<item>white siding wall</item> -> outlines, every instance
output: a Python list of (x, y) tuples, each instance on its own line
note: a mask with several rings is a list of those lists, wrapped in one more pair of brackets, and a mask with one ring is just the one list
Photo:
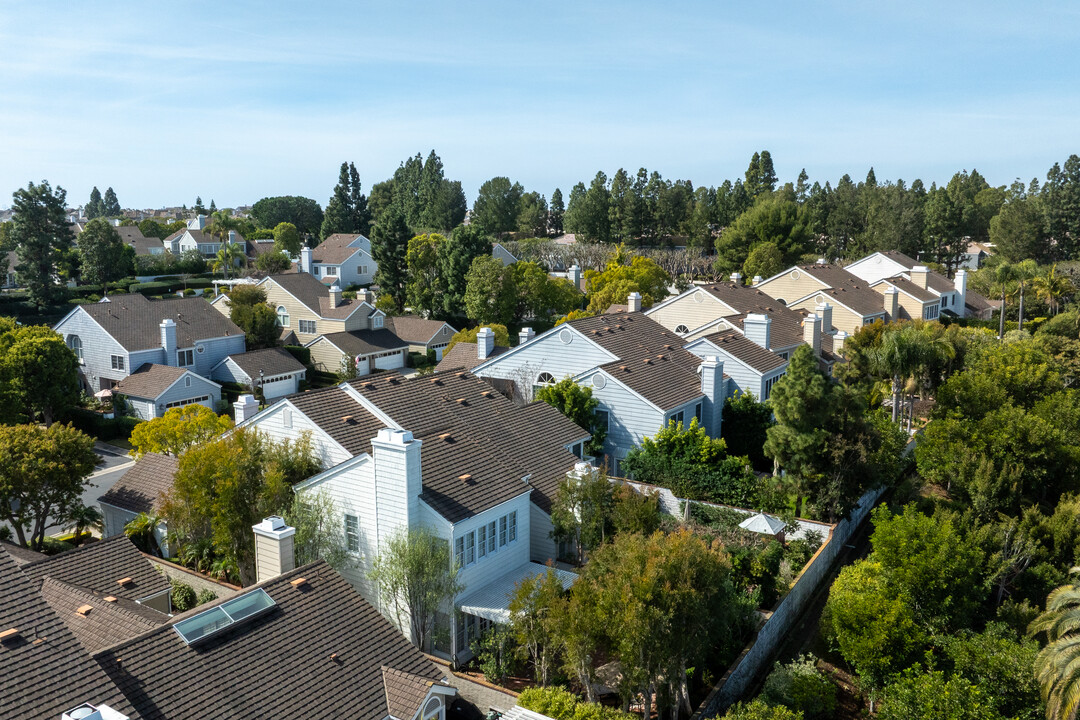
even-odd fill
[[(157, 405), (163, 405), (205, 395), (210, 395), (210, 401), (201, 403), (213, 410), (221, 399), (220, 388), (214, 384), (199, 377), (186, 376), (182, 378), (156, 400)], [(190, 388), (185, 383), (186, 377), (190, 377), (191, 381)]]
[[(284, 400), (265, 411), (263, 415), (251, 424), (276, 442), (286, 439), (296, 441), (304, 431), (311, 432), (313, 447), (318, 458), (324, 468), (331, 468), (349, 459), (350, 455), (334, 443), (313, 423)], [(283, 412), (286, 408), (291, 411), (291, 428), (285, 428)]]
[(123, 534), (125, 525), (130, 521), (136, 517), (136, 513), (105, 503), (99, 503), (103, 515), (104, 527), (103, 537), (112, 537), (118, 535)]
[(230, 355), (243, 353), (247, 350), (244, 335), (238, 335), (225, 338), (198, 342), (205, 347), (203, 353), (195, 353), (195, 366), (190, 369), (202, 376), (209, 377), (214, 366)]
[(491, 364), (476, 374), (482, 377), (503, 378), (517, 381), (521, 375), (525, 376), (530, 387), (540, 372), (549, 372), (557, 380), (570, 376), (574, 376), (615, 359), (613, 355), (587, 340), (580, 334), (571, 330), (572, 340), (568, 345), (559, 339), (563, 328), (559, 327), (510, 352), (494, 359)]
[(873, 283), (885, 278), (892, 277), (909, 270), (906, 267), (882, 255), (872, 255), (848, 265), (844, 269), (869, 283)]
[(470, 593), (530, 560), (531, 516), (529, 494), (528, 492), (491, 509), (453, 525), (451, 538), (452, 542), (485, 524), (495, 521), (512, 511), (517, 511), (517, 540), (502, 548), (497, 547), (494, 555), (488, 555), (461, 569), (458, 578), (466, 586), (459, 598), (465, 597)]

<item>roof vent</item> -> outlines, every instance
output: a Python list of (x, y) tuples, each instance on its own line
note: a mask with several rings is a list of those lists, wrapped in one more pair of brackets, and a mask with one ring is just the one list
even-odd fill
[(646, 365), (652, 364), (652, 362), (650, 358), (644, 358), (643, 361)]
[(75, 612), (80, 615), (85, 617), (93, 610), (92, 606), (88, 604), (84, 604), (76, 609)]
[(341, 418), (342, 422), (348, 424), (354, 424), (354, 416), (352, 415), (346, 415)]
[(117, 580), (117, 584), (121, 586), (126, 586), (133, 583), (133, 578), (129, 577), (125, 577)]
[(307, 584), (307, 581), (305, 577), (300, 577), (290, 581), (290, 585), (294, 588), (298, 589), (303, 586)]
[(451, 441), (453, 440), (452, 433), (447, 432), (449, 433), (443, 433), (439, 435), (439, 439), (445, 441)]
[(5, 642), (18, 636), (19, 632), (18, 628), (10, 628), (1, 632), (0, 633), (0, 642)]
[(456, 401), (459, 405), (466, 406), (468, 405), (467, 400), (464, 398), (458, 398)]
[(466, 373), (464, 372), (459, 372), (455, 374), (455, 377), (460, 378), (464, 378), (466, 375)]
[(493, 393), (489, 391), (484, 391), (481, 393), (482, 397), (489, 398), (493, 397)]
[(670, 344), (665, 344), (664, 347), (664, 349), (669, 350), (673, 349), (673, 346)]
[(458, 476), (458, 479), (466, 484), (470, 484), (472, 479), (472, 475), (468, 473)]
[(362, 383), (361, 387), (364, 389), (373, 389), (375, 384), (369, 381), (367, 382)]
[(665, 359), (665, 355), (663, 354), (658, 354), (657, 357), (658, 360), (663, 360)]
[(112, 602), (117, 602), (117, 598), (114, 596), (108, 595), (110, 596), (105, 596), (103, 599), (107, 602), (113, 603)]
[(620, 365), (619, 368), (621, 370), (626, 371), (629, 369), (628, 366), (624, 365)]

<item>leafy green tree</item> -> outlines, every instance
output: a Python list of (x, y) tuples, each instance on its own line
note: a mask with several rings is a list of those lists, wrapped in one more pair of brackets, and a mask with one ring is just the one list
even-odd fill
[(551, 515), (553, 526), (552, 536), (558, 541), (573, 543), (578, 564), (582, 563), (586, 554), (590, 553), (605, 542), (612, 535), (611, 516), (614, 502), (613, 489), (605, 469), (587, 471), (575, 477), (568, 477), (561, 480)]
[(817, 659), (812, 656), (802, 656), (787, 664), (776, 663), (773, 670), (766, 679), (761, 698), (771, 705), (780, 705), (800, 713), (807, 720), (832, 718), (837, 706), (837, 687), (817, 669)]
[(256, 286), (248, 285), (239, 285), (231, 291), (229, 298), (230, 320), (245, 332), (247, 350), (276, 347), (282, 330), (277, 323), (277, 313), (267, 303), (265, 290)]
[(578, 289), (573, 286), (568, 279), (551, 277), (543, 267), (533, 262), (520, 261), (507, 266), (503, 270), (503, 275), (510, 277), (504, 280), (504, 287), (514, 291), (512, 321), (519, 322), (529, 319), (537, 319), (543, 322), (553, 317), (559, 317), (579, 307), (581, 303), (581, 295)]
[(582, 702), (578, 696), (561, 687), (531, 687), (523, 690), (518, 699), (518, 704), (522, 707), (558, 720), (638, 720), (639, 716), (599, 704), (593, 701)]
[(91, 192), (89, 201), (84, 209), (85, 216), (90, 220), (105, 216), (104, 206), (101, 193), (95, 185)]
[(156, 221), (148, 218), (138, 223), (137, 227), (143, 236), (148, 238), (153, 237), (163, 240), (171, 234), (167, 227)]
[(103, 529), (104, 516), (96, 506), (86, 506), (80, 500), (66, 510), (63, 518), (65, 530), (71, 532), (77, 544), (82, 542), (84, 530), (97, 529), (100, 533)]
[(1018, 637), (1005, 623), (994, 622), (988, 624), (983, 632), (964, 631), (958, 634), (943, 636), (939, 641), (943, 653), (954, 674), (962, 677), (979, 687), (1001, 715), (1010, 718), (1023, 718), (1027, 720), (1040, 720), (1045, 714), (1034, 670), (1039, 648), (1038, 641)]
[(527, 235), (540, 236), (546, 235), (548, 224), (548, 210), (546, 198), (537, 192), (523, 193), (519, 202), (519, 206), (515, 229), (519, 232)]
[(3, 381), (2, 391), (22, 412), (27, 420), (33, 421), (39, 412), (45, 425), (49, 426), (79, 399), (78, 359), (59, 334), (46, 326), (15, 326), (11, 325), (0, 336), (0, 377)]
[(490, 256), (479, 256), (474, 259), (466, 276), (466, 288), (464, 298), (465, 315), (471, 320), (483, 324), (510, 324), (514, 318), (518, 294), (514, 274), (510, 272), (506, 272), (502, 262)]
[(759, 699), (744, 703), (736, 703), (723, 716), (724, 720), (802, 720), (803, 716), (800, 712), (779, 705), (771, 706)]
[(122, 213), (122, 209), (115, 193), (112, 187), (108, 187), (102, 201), (105, 217), (119, 217)]
[(748, 457), (754, 467), (759, 470), (771, 469), (771, 460), (764, 454), (764, 445), (766, 441), (768, 428), (773, 424), (771, 407), (766, 403), (758, 401), (752, 394), (737, 391), (734, 397), (726, 401), (722, 413), (722, 436), (730, 454), (739, 457)]
[(561, 235), (563, 231), (564, 216), (566, 211), (563, 196), (561, 189), (556, 188), (553, 193), (550, 202), (548, 218), (550, 234), (557, 236)]
[(13, 529), (20, 545), (35, 550), (42, 550), (48, 517), (63, 518), (77, 505), (81, 505), (81, 495), (89, 484), (89, 475), (93, 472), (98, 459), (93, 449), (94, 440), (70, 425), (55, 424), (45, 428), (32, 425), (0, 426), (0, 515)]
[(528, 577), (517, 584), (511, 597), (509, 608), (511, 618), (510, 627), (517, 645), (532, 662), (536, 681), (542, 688), (548, 685), (557, 647), (556, 625), (552, 616), (556, 607), (565, 594), (561, 581), (553, 569), (549, 568), (546, 572)]
[(1023, 184), (1018, 181), (1011, 188), (1006, 201), (997, 214), (990, 219), (989, 230), (990, 241), (995, 244), (995, 253), (1009, 262), (1015, 263), (1028, 259), (1044, 260), (1048, 258), (1050, 247), (1046, 237), (1047, 220), (1042, 198), (1036, 195), (1028, 196)]
[(296, 529), (294, 540), (295, 563), (298, 567), (321, 559), (339, 572), (352, 566), (353, 562), (345, 544), (345, 539), (336, 520), (339, 516), (333, 499), (324, 491), (304, 492), (295, 494), (284, 516), (287, 523)]
[(768, 241), (757, 244), (752, 247), (742, 268), (743, 275), (748, 278), (758, 277), (768, 278), (778, 273), (784, 269), (784, 258), (779, 248), (775, 242)]
[(406, 289), (408, 278), (407, 255), (409, 239), (413, 236), (405, 222), (404, 214), (397, 208), (393, 208), (378, 219), (371, 231), (371, 248), (372, 256), (378, 267), (375, 279), (383, 296), (390, 298), (395, 308), (400, 309), (404, 307), (406, 300)]
[(99, 218), (89, 222), (79, 237), (78, 249), (82, 260), (82, 278), (89, 284), (102, 285), (103, 295), (107, 294), (107, 283), (127, 276), (133, 268), (125, 267), (125, 246), (117, 230), (106, 220)]
[(511, 182), (507, 177), (500, 176), (488, 180), (480, 186), (477, 197), (474, 202), (471, 223), (475, 223), (489, 234), (497, 234), (516, 230), (520, 203), (524, 190), (520, 184)]
[(74, 238), (65, 213), (66, 191), (59, 187), (54, 191), (46, 180), (40, 184), (28, 183), (26, 188), (14, 191), (12, 208), (14, 216), (11, 232), (11, 241), (15, 244), (18, 263), (15, 268), (18, 281), (27, 287), (30, 302), (40, 307), (51, 304), (63, 295), (63, 289), (55, 280), (55, 272), (62, 253), (71, 249)]
[(534, 394), (534, 399), (548, 403), (560, 411), (568, 418), (592, 436), (586, 444), (585, 451), (588, 455), (599, 456), (603, 450), (603, 444), (607, 431), (598, 412), (599, 401), (592, 397), (592, 389), (578, 384), (568, 377), (555, 384), (538, 388)]
[(947, 677), (942, 671), (924, 671), (917, 665), (905, 672), (898, 680), (887, 687), (878, 717), (884, 720), (909, 720), (913, 718), (934, 718), (942, 720), (1005, 720), (996, 710), (992, 691), (983, 689), (960, 676)]
[(465, 295), (467, 288), (467, 275), (475, 258), (483, 256), (490, 256), (492, 249), (490, 237), (479, 226), (469, 225), (456, 226), (442, 246), (438, 255), (439, 273), (443, 291), (443, 317), (461, 317), (465, 315)]
[(451, 338), (444, 353), (448, 353), (454, 345), (460, 342), (476, 344), (480, 328), (489, 328), (493, 331), (494, 337), (494, 342), (496, 347), (507, 347), (510, 345), (509, 332), (505, 325), (497, 324), (483, 324), (475, 327), (461, 330), (455, 333)]
[(275, 228), (281, 223), (291, 223), (304, 237), (311, 238), (319, 236), (323, 218), (323, 212), (316, 200), (298, 196), (263, 197), (252, 206), (251, 215), (258, 227), (269, 229)]
[(422, 528), (400, 529), (388, 541), (374, 563), (370, 576), (377, 583), (384, 606), (395, 619), (399, 628), (405, 632), (416, 648), (427, 649), (434, 638), (436, 615), (443, 606), (463, 590), (464, 586), (458, 579), (459, 568), (451, 564), (448, 544), (429, 530)]
[(442, 278), (439, 272), (439, 255), (445, 252), (444, 246), (447, 241), (445, 237), (435, 232), (416, 236), (409, 240), (406, 256), (406, 263), (408, 271), (408, 279), (406, 287), (406, 302), (413, 312), (426, 317), (440, 316), (443, 311)]
[(162, 551), (158, 543), (156, 534), (162, 518), (153, 512), (149, 513), (140, 513), (134, 518), (126, 523), (124, 527), (124, 534), (143, 552), (159, 557), (163, 556)]
[(579, 182), (571, 190), (564, 215), (564, 230), (568, 233), (584, 233), (585, 224), (587, 223), (585, 201), (586, 189), (584, 184)]
[(809, 250), (812, 235), (806, 210), (796, 203), (793, 191), (785, 190), (759, 196), (750, 209), (737, 217), (734, 223), (726, 227), (716, 241), (717, 258), (716, 265), (718, 270), (725, 274), (742, 269), (747, 262), (751, 248), (761, 243), (773, 243), (780, 251), (783, 265), (793, 264)]
[(161, 417), (136, 425), (129, 439), (136, 459), (149, 452), (179, 456), (190, 448), (210, 442), (232, 427), (232, 421), (226, 416), (219, 416), (210, 409), (198, 404), (193, 404), (170, 409)]
[(625, 263), (617, 256), (608, 263), (604, 271), (586, 270), (585, 277), (589, 301), (587, 309), (597, 314), (603, 312), (612, 304), (625, 304), (630, 293), (637, 292), (642, 295), (642, 308), (647, 309), (655, 303), (663, 300), (668, 294), (667, 288), (671, 280), (667, 272), (651, 259), (639, 255), (631, 257), (629, 263)]
[(291, 256), (297, 256), (300, 254), (302, 243), (298, 229), (294, 224), (287, 222), (281, 222), (273, 228), (274, 247), (276, 251), (283, 252)]
[(274, 250), (274, 251), (262, 253), (256, 257), (255, 264), (256, 268), (261, 271), (271, 275), (284, 273), (289, 271), (293, 264), (292, 260), (285, 252)]

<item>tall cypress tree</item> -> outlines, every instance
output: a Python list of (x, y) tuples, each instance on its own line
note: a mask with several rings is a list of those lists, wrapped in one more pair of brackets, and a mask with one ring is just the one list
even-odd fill
[(103, 214), (107, 217), (116, 217), (122, 215), (122, 209), (115, 193), (112, 187), (108, 187), (103, 198)]
[(561, 189), (557, 188), (553, 192), (549, 206), (549, 213), (548, 217), (549, 225), (549, 232), (553, 235), (557, 236), (563, 234), (563, 228), (565, 208), (564, 201)]
[(347, 162), (343, 162), (340, 167), (338, 184), (335, 186), (333, 194), (327, 205), (320, 233), (320, 239), (323, 240), (331, 234), (354, 232), (353, 227), (354, 220), (351, 190), (352, 186)]
[(443, 163), (432, 149), (421, 171), (418, 193), (418, 198), (420, 209), (419, 218), (420, 228), (434, 230), (448, 230), (444, 222), (444, 218), (440, 217), (440, 195), (444, 179)]
[(352, 228), (350, 232), (359, 233), (366, 236), (370, 233), (371, 219), (367, 196), (362, 193), (359, 175), (354, 163), (350, 161), (349, 166), (350, 198), (350, 209), (352, 221)]
[(382, 294), (390, 298), (397, 309), (404, 308), (408, 275), (407, 260), (408, 242), (412, 235), (400, 208), (392, 207), (378, 219), (371, 231), (371, 242), (372, 256), (378, 266), (375, 279)]
[(54, 278), (57, 264), (63, 253), (71, 249), (74, 238), (65, 213), (66, 191), (59, 187), (53, 190), (47, 180), (37, 185), (32, 182), (24, 189), (17, 190), (13, 195), (13, 206), (14, 216), (10, 239), (16, 247), (16, 254), (19, 261), (15, 268), (19, 281), (27, 286), (30, 300), (34, 305), (43, 306), (52, 303), (63, 293), (63, 287), (57, 284)]
[(101, 193), (95, 185), (91, 192), (89, 201), (84, 210), (87, 219), (92, 220), (105, 215), (104, 206)]
[(439, 269), (444, 288), (443, 300), (444, 312), (447, 317), (461, 317), (465, 315), (464, 298), (467, 284), (466, 275), (476, 257), (490, 254), (492, 247), (491, 240), (479, 226), (470, 224), (457, 226), (439, 249)]

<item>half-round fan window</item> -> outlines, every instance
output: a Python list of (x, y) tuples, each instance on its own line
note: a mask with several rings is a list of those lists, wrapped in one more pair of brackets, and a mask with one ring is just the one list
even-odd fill
[(537, 378), (537, 385), (552, 385), (556, 383), (554, 376), (548, 372), (541, 372)]
[(679, 334), (687, 334), (689, 331), (688, 327), (684, 324), (680, 324), (675, 328), (675, 332)]

